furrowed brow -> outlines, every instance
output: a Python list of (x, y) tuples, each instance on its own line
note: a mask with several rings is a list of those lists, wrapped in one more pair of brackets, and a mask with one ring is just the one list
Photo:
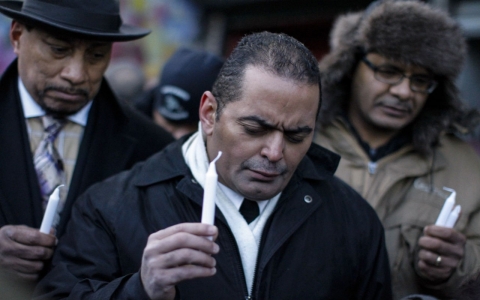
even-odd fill
[[(246, 121), (252, 121), (267, 129), (275, 130), (279, 129), (277, 127), (269, 123), (263, 119), (257, 116), (248, 116), (239, 118), (239, 122)], [(313, 130), (314, 129), (308, 126), (303, 126), (293, 129), (283, 129), (282, 131), (286, 134), (291, 135), (295, 134), (304, 133), (308, 134), (312, 132)]]
[(257, 116), (246, 116), (238, 119), (239, 122), (246, 121), (250, 121), (254, 122), (263, 127), (266, 129), (277, 129), (275, 126), (269, 123), (263, 119)]

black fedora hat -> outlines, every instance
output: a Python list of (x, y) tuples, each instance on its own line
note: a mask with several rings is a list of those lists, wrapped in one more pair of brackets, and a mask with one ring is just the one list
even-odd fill
[(24, 1), (0, 1), (0, 13), (19, 21), (34, 26), (42, 26), (48, 29), (57, 30), (70, 33), (88, 38), (99, 39), (106, 41), (126, 41), (138, 39), (150, 33), (149, 30), (126, 24), (123, 24), (120, 14), (119, 4), (119, 0), (26, 0)]

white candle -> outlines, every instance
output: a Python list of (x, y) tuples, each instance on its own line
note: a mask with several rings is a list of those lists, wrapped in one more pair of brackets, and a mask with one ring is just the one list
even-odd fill
[(60, 201), (60, 194), (59, 196), (60, 188), (64, 185), (59, 185), (50, 196), (49, 199), (40, 228), (40, 232), (47, 234), (49, 234), (52, 226), (52, 224), (56, 215), (58, 206)]
[(201, 223), (213, 225), (214, 224), (215, 210), (215, 204), (216, 192), (218, 177), (216, 170), (215, 162), (219, 159), (222, 154), (220, 150), (217, 156), (210, 164), (208, 170), (206, 174), (204, 189), (203, 205)]
[(452, 228), (453, 228), (459, 216), (461, 210), (461, 206), (459, 205), (457, 205), (452, 211), (447, 219), (445, 226), (445, 227)]
[(445, 226), (448, 218), (455, 204), (456, 191), (453, 189), (448, 188), (444, 187), (444, 190), (452, 192), (452, 194), (447, 198), (435, 224), (435, 225), (440, 226)]

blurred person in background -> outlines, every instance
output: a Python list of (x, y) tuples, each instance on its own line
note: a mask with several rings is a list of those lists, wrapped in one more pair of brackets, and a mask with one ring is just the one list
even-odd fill
[(169, 132), (177, 139), (188, 133), (194, 132), (198, 129), (199, 115), (198, 111), (202, 95), (205, 91), (210, 90), (223, 64), (223, 59), (217, 55), (203, 51), (185, 48), (179, 48), (167, 61), (161, 71), (158, 85), (146, 93), (144, 97), (137, 102), (135, 106), (146, 115), (152, 118), (157, 124), (161, 126)]
[[(331, 35), (331, 51), (321, 62), (323, 105), (319, 120), (319, 126), (315, 142), (341, 155), (341, 160), (336, 175), (352, 186), (373, 206), (384, 225), (392, 275), (392, 283), (395, 300), (410, 294), (425, 294), (444, 298), (480, 270), (480, 159), (471, 147), (457, 136), (475, 127), (478, 122), (478, 112), (464, 107), (455, 83), (466, 55), (466, 45), (460, 26), (444, 12), (419, 1), (387, 1), (375, 1), (365, 11), (343, 15), (336, 20)], [(454, 228), (434, 225), (446, 199), (452, 194), (443, 187), (456, 190), (456, 203), (461, 205), (461, 215)]]
[(128, 104), (133, 105), (144, 92), (144, 88), (146, 83), (146, 77), (142, 67), (138, 63), (125, 59), (120, 59), (111, 63), (110, 64), (105, 73), (105, 77), (113, 91), (119, 100), (123, 101)]
[[(27, 0), (25, 1), (0, 1), (0, 12), (12, 19), (9, 35), (16, 58), (5, 72), (0, 80), (0, 139), (2, 143), (0, 150), (0, 270), (8, 274), (9, 278), (34, 284), (41, 276), (53, 253), (57, 237), (62, 235), (74, 200), (92, 184), (130, 167), (135, 163), (145, 159), (161, 149), (174, 138), (133, 109), (124, 105), (117, 100), (102, 77), (110, 61), (112, 42), (136, 40), (148, 34), (148, 30), (122, 23), (117, 0)], [(62, 211), (50, 234), (40, 233), (39, 228), (50, 196), (54, 189), (63, 183)]]

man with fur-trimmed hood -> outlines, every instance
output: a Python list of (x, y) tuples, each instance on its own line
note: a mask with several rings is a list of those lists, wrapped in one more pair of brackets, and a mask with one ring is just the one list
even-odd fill
[[(471, 147), (456, 136), (473, 128), (478, 119), (478, 113), (463, 106), (455, 83), (466, 54), (466, 44), (458, 24), (445, 13), (419, 1), (387, 1), (376, 1), (363, 12), (344, 14), (336, 20), (331, 35), (331, 52), (321, 62), (323, 102), (315, 142), (340, 154), (342, 158), (336, 174), (363, 195), (375, 209), (385, 228), (392, 275), (393, 292), (396, 299), (415, 293), (431, 294), (443, 298), (480, 269), (480, 160)], [(452, 194), (443, 187), (456, 190), (456, 203), (462, 207), (460, 217), (453, 228), (434, 225), (446, 198)]]

